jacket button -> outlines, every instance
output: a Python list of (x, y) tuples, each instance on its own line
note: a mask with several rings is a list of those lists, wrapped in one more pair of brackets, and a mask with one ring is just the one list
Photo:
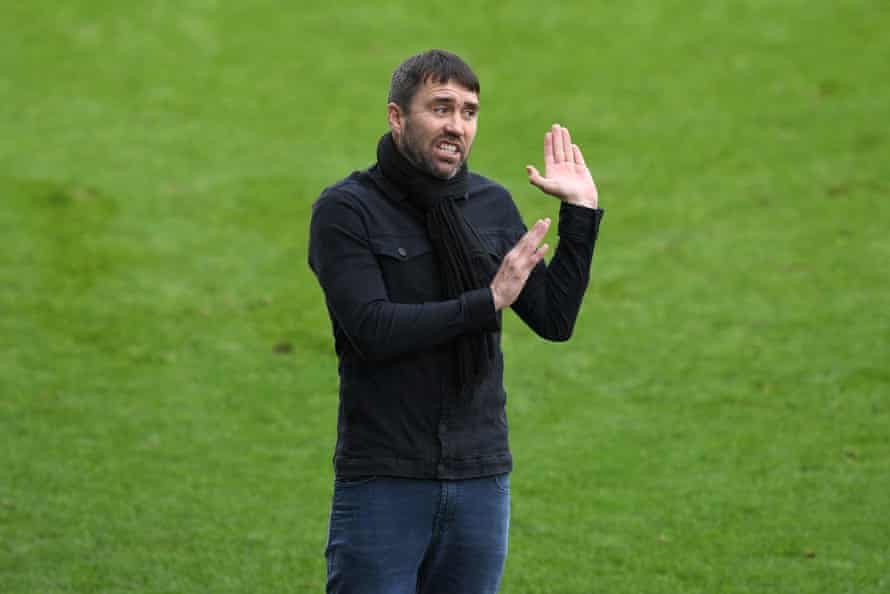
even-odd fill
[(400, 246), (397, 250), (397, 252), (401, 258), (402, 256), (403, 258), (407, 256), (407, 252), (405, 248), (401, 247)]

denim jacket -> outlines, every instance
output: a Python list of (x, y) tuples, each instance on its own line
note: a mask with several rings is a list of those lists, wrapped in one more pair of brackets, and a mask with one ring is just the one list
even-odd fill
[[(444, 299), (437, 261), (422, 216), (374, 165), (366, 171), (356, 172), (324, 190), (313, 206), (309, 245), (309, 263), (323, 290), (332, 325), (340, 378), (339, 405), (334, 466), (338, 479), (376, 475), (417, 478), (462, 479), (503, 473), (511, 470), (500, 333), (501, 318), (489, 288), (468, 291), (455, 299)], [(525, 323), (544, 339), (563, 341), (570, 337), (588, 283), (591, 260), (603, 212), (562, 203), (559, 216), (559, 244), (549, 265), (539, 262), (512, 308)], [(457, 203), (498, 262), (527, 230), (507, 189), (487, 178), (471, 173), (468, 193)], [(452, 341), (463, 333), (492, 332), (496, 351), (484, 377), (472, 388), (470, 398), (462, 396), (456, 378)]]

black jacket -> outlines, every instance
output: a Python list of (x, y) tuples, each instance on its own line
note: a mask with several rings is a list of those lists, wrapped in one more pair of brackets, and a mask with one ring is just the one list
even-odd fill
[[(500, 342), (500, 314), (495, 312), (490, 288), (468, 291), (456, 299), (443, 300), (437, 262), (421, 215), (375, 167), (357, 172), (324, 190), (313, 207), (308, 260), (322, 287), (332, 323), (340, 377), (340, 401), (334, 466), (338, 478), (378, 475), (420, 478), (462, 479), (511, 471)], [(603, 211), (561, 204), (559, 220), (559, 243), (550, 265), (539, 263), (512, 309), (543, 338), (558, 341), (569, 339), (587, 284), (594, 245)], [(471, 172), (468, 194), (458, 205), (499, 261), (527, 229), (505, 187)], [(494, 332), (496, 355), (471, 398), (459, 398), (454, 373), (455, 360), (450, 342), (461, 333)]]

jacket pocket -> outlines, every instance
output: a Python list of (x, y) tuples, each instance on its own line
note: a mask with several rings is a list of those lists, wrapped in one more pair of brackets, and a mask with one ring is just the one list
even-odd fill
[(390, 301), (401, 303), (420, 303), (441, 299), (442, 289), (438, 265), (431, 241), (424, 235), (385, 235), (370, 238), (371, 248), (380, 266)]

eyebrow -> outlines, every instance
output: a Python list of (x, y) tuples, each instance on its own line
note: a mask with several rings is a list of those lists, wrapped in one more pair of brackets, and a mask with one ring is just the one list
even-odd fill
[[(441, 103), (454, 104), (457, 102), (453, 97), (445, 95), (441, 95), (439, 96), (433, 96), (430, 101), (433, 103)], [(477, 111), (481, 108), (478, 102), (468, 101), (464, 103), (464, 107), (470, 108)]]

